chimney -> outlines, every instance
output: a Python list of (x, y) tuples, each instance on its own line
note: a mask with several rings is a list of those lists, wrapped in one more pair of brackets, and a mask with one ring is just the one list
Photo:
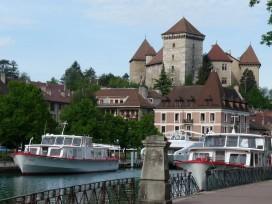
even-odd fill
[(143, 98), (145, 98), (146, 99), (148, 95), (148, 89), (144, 86), (140, 86), (139, 89), (139, 94), (143, 96)]
[(1, 72), (0, 75), (0, 79), (4, 85), (5, 83), (6, 85), (6, 77), (4, 72)]

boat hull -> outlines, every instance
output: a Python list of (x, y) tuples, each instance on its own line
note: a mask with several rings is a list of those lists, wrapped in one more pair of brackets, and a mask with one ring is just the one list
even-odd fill
[(98, 160), (94, 159), (90, 160), (85, 160), (71, 159), (52, 157), (42, 156), (30, 154), (20, 153), (16, 153), (13, 158), (15, 163), (20, 169), (23, 174), (43, 174), (66, 173), (83, 173), (92, 172), (109, 171), (113, 171), (118, 170), (119, 164), (117, 159), (104, 159)]

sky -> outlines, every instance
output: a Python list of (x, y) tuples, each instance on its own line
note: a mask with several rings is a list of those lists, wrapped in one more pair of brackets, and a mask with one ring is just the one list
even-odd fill
[(20, 72), (27, 72), (33, 81), (47, 81), (53, 77), (60, 79), (68, 67), (77, 59), (83, 70), (93, 66), (98, 76), (104, 73), (112, 73), (116, 75), (122, 75), (129, 72), (129, 61), (145, 37), (158, 52), (162, 45), (161, 33), (167, 30), (183, 17), (187, 18), (199, 31), (206, 35), (203, 45), (205, 54), (209, 51), (212, 45), (217, 42), (225, 51), (230, 51), (233, 56), (240, 57), (249, 45), (252, 45), (262, 65), (260, 71), (260, 86), (272, 89), (272, 71), (271, 60), (272, 48), (260, 44), (262, 34), (272, 29), (267, 23), (269, 14), (266, 10), (265, 0), (253, 8), (249, 7), (249, 0), (117, 0), (0, 0), (0, 59), (15, 60), (19, 66)]

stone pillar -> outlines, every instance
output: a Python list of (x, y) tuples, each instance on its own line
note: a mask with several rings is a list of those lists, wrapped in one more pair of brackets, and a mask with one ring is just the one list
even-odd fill
[(167, 151), (169, 144), (165, 138), (162, 136), (155, 135), (147, 137), (143, 143), (145, 147), (145, 153), (143, 165), (141, 174), (141, 178), (138, 199), (140, 204), (172, 204), (170, 196), (170, 191), (171, 187), (168, 182), (169, 178), (169, 173), (168, 164)]

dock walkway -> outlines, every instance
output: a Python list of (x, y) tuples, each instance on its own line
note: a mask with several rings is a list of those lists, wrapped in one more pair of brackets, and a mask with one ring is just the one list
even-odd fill
[(217, 204), (215, 203), (224, 204), (272, 204), (272, 180), (251, 184), (233, 187), (222, 189), (215, 191), (202, 192), (197, 195), (187, 198), (183, 198), (174, 200), (172, 204)]

